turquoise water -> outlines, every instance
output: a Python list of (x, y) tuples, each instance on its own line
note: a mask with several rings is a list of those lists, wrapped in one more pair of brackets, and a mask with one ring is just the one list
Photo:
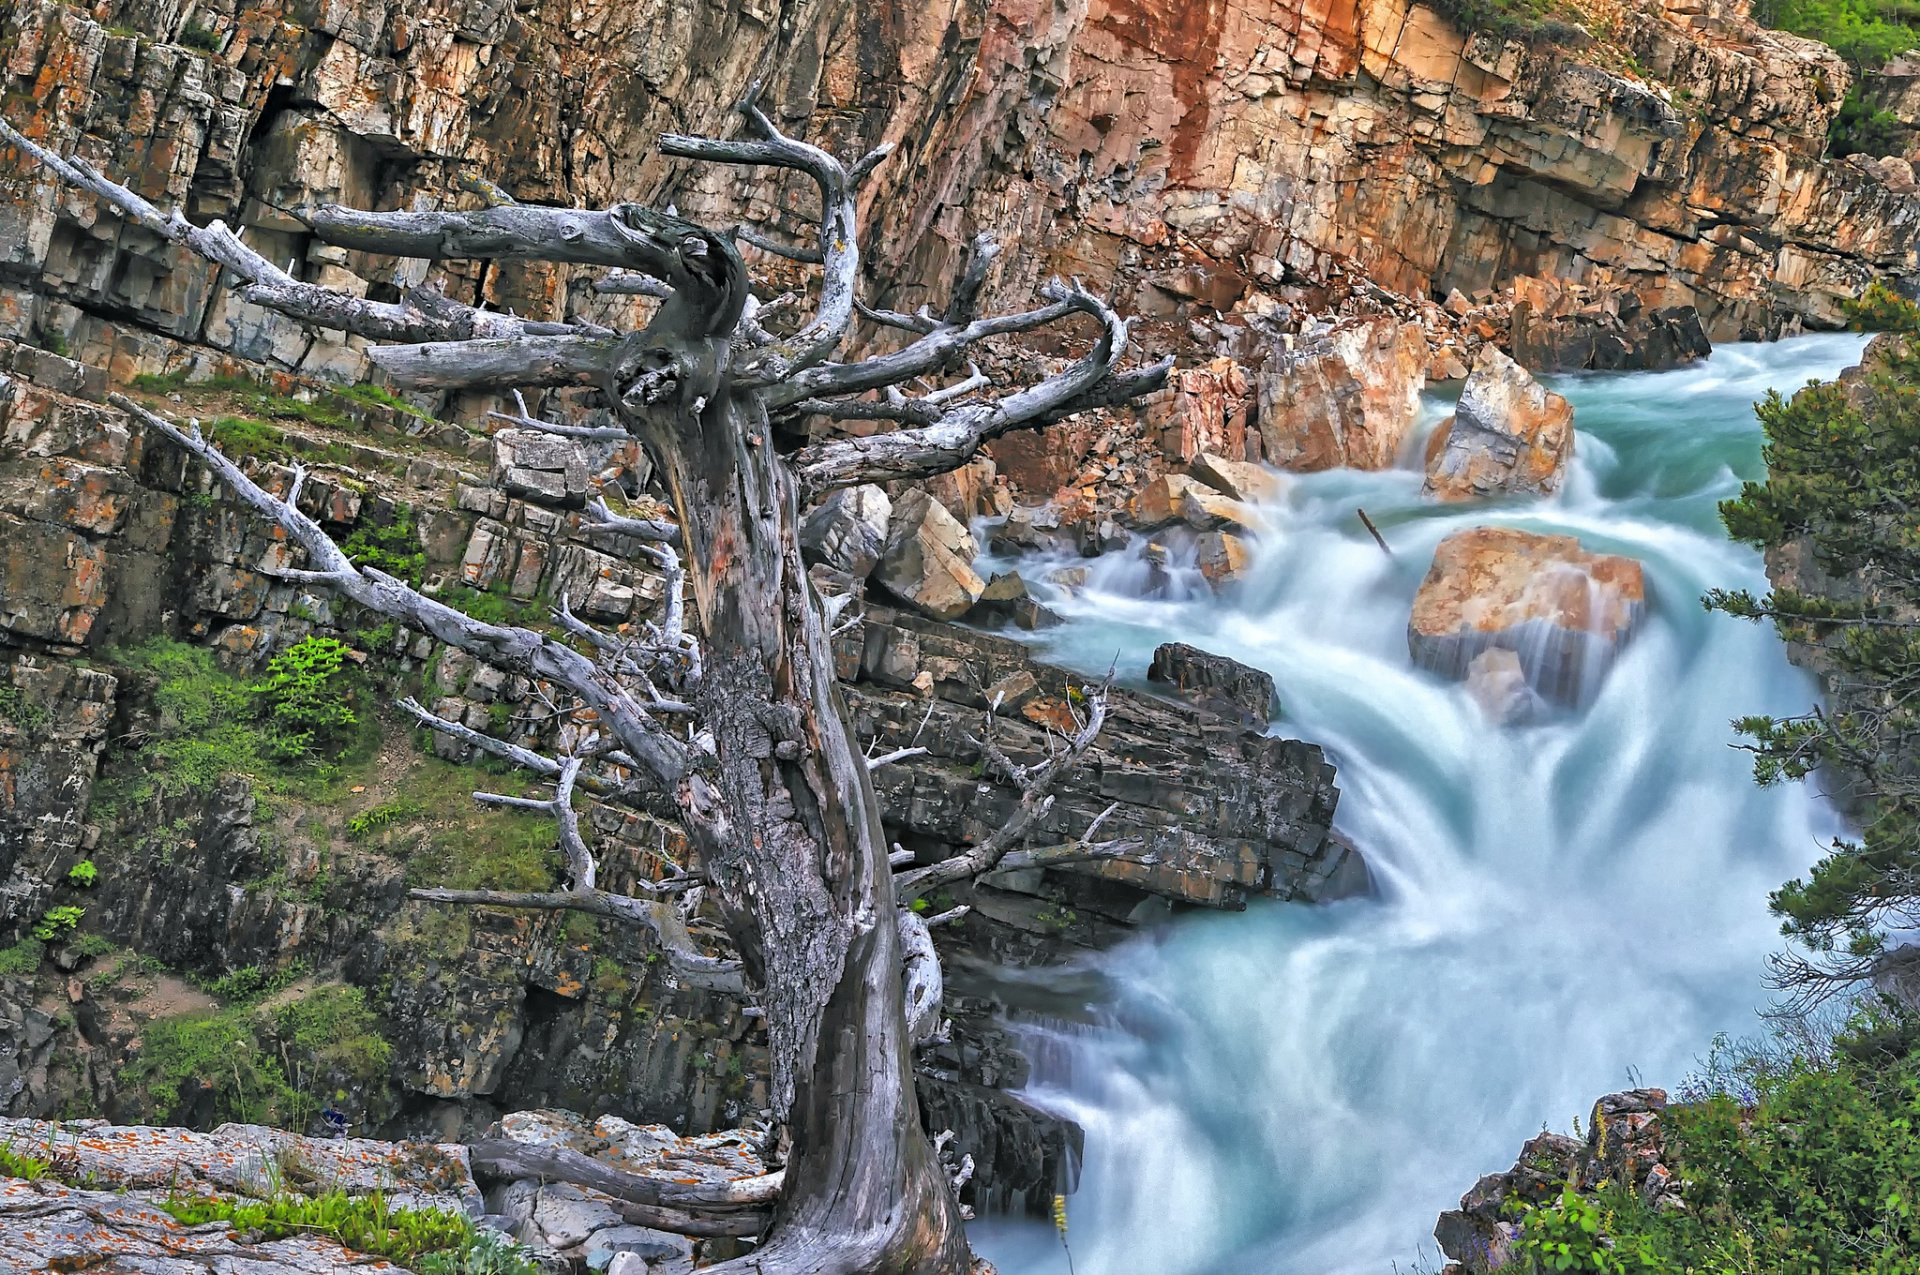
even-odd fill
[[(1717, 349), (1708, 362), (1680, 371), (1556, 378), (1576, 406), (1577, 451), (1566, 487), (1556, 498), (1463, 507), (1422, 503), (1412, 451), (1399, 471), (1301, 476), (1274, 509), (1245, 587), (1222, 600), (1181, 574), (1170, 598), (1142, 599), (1143, 572), (1117, 555), (1096, 564), (1092, 589), (1059, 603), (1070, 622), (1042, 639), (1050, 658), (1097, 673), (1118, 653), (1122, 675), (1139, 676), (1157, 642), (1180, 639), (1269, 670), (1284, 701), (1279, 731), (1322, 743), (1340, 768), (1339, 828), (1367, 854), (1379, 896), (1313, 908), (1258, 901), (1243, 914), (1189, 915), (1099, 958), (1112, 992), (1087, 1025), (1027, 1024), (1036, 1066), (1029, 1099), (1080, 1121), (1089, 1141), (1083, 1179), (1069, 1209), (1077, 1275), (1356, 1275), (1439, 1266), (1430, 1227), (1482, 1173), (1504, 1169), (1542, 1124), (1563, 1129), (1601, 1093), (1638, 1083), (1678, 1085), (1718, 1031), (1758, 1031), (1765, 957), (1779, 942), (1766, 894), (1815, 860), (1836, 816), (1806, 788), (1756, 789), (1727, 723), (1739, 714), (1802, 711), (1816, 692), (1768, 630), (1702, 611), (1698, 597), (1711, 586), (1765, 587), (1758, 553), (1726, 541), (1715, 505), (1762, 471), (1754, 399), (1836, 373), (1856, 360), (1863, 337), (1827, 335)], [(1631, 554), (1647, 566), (1651, 616), (1585, 712), (1518, 731), (1490, 727), (1461, 689), (1410, 667), (1404, 630), (1411, 601), (1440, 538), (1490, 522), (1576, 535), (1588, 548)], [(1052, 1275), (1068, 1267), (1050, 1226), (990, 1218), (974, 1225), (975, 1244), (1008, 1275)], [(1395, 552), (1386, 558), (1357, 522), (1356, 506), (1373, 516)]]

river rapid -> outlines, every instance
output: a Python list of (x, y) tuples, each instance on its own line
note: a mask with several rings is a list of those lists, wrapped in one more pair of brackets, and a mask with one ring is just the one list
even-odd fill
[[(1145, 599), (1146, 570), (1119, 554), (1094, 562), (1091, 588), (1055, 603), (1068, 623), (1038, 637), (1044, 657), (1097, 675), (1117, 656), (1122, 679), (1139, 680), (1157, 643), (1180, 639), (1270, 671), (1283, 699), (1276, 731), (1321, 743), (1340, 770), (1339, 829), (1366, 853), (1377, 894), (1317, 908), (1256, 900), (1244, 914), (1186, 914), (1096, 959), (1106, 990), (1086, 1014), (1040, 1017), (1020, 1025), (1036, 1063), (1026, 1097), (1083, 1125), (1088, 1148), (1069, 1228), (1076, 1275), (1365, 1275), (1439, 1268), (1430, 1228), (1480, 1174), (1504, 1169), (1542, 1125), (1564, 1130), (1601, 1093), (1639, 1083), (1673, 1086), (1686, 1079), (1717, 1032), (1757, 1033), (1766, 955), (1780, 944), (1766, 895), (1815, 860), (1838, 819), (1806, 786), (1758, 790), (1728, 722), (1739, 715), (1804, 711), (1816, 694), (1768, 628), (1704, 612), (1698, 598), (1712, 586), (1766, 587), (1758, 552), (1727, 541), (1715, 505), (1764, 472), (1753, 401), (1855, 363), (1865, 338), (1824, 335), (1716, 349), (1708, 361), (1680, 371), (1548, 378), (1576, 404), (1576, 455), (1563, 492), (1548, 500), (1440, 507), (1420, 500), (1415, 438), (1399, 470), (1308, 475), (1292, 481), (1240, 589), (1221, 599), (1180, 571), (1167, 597)], [(1410, 667), (1405, 632), (1411, 601), (1438, 542), (1450, 532), (1491, 523), (1576, 535), (1587, 549), (1629, 554), (1646, 565), (1650, 615), (1586, 710), (1513, 731), (1490, 726), (1462, 688)], [(973, 1224), (975, 1245), (1007, 1275), (1056, 1275), (1069, 1267), (1051, 1226), (996, 1218)], [(1394, 550), (1384, 556), (1354, 515), (1365, 507)], [(1429, 400), (1429, 424), (1449, 409)]]

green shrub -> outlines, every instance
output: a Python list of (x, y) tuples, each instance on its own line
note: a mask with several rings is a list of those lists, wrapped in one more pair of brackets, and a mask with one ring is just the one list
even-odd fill
[(334, 637), (308, 636), (269, 661), (266, 678), (254, 687), (270, 723), (268, 742), (272, 754), (283, 760), (294, 760), (316, 754), (333, 755), (347, 744), (360, 720), (351, 705), (352, 691), (344, 670), (349, 647)]
[(241, 967), (202, 984), (208, 993), (223, 1001), (247, 1003), (282, 990), (305, 977), (311, 971), (306, 962), (297, 958), (278, 969), (265, 969), (256, 965)]
[(45, 944), (40, 940), (28, 938), (0, 951), (0, 975), (30, 975), (36, 972), (44, 959)]
[(179, 33), (178, 42), (184, 46), (205, 52), (219, 52), (222, 42), (220, 35), (212, 28), (195, 20), (190, 20)]
[(410, 504), (397, 504), (393, 519), (377, 526), (363, 520), (342, 545), (342, 549), (357, 566), (376, 568), (417, 588), (423, 579), (426, 563), (426, 554), (418, 536), (415, 513)]
[(1685, 1208), (1650, 1208), (1622, 1184), (1610, 1184), (1588, 1198), (1567, 1192), (1554, 1202), (1522, 1212), (1519, 1250), (1541, 1271), (1726, 1275), (1767, 1272), (1904, 1275), (1920, 1268), (1920, 1138), (1920, 1063), (1914, 1023), (1869, 1016), (1855, 1020), (1828, 1049), (1734, 1049), (1718, 1040), (1706, 1074), (1662, 1117), (1666, 1162), (1682, 1182)]
[(67, 874), (67, 882), (80, 888), (91, 888), (98, 878), (98, 869), (91, 859), (81, 861), (70, 868)]
[(1869, 107), (1860, 95), (1856, 84), (1849, 92), (1829, 129), (1828, 142), (1829, 154), (1836, 159), (1856, 154), (1880, 157), (1901, 154), (1905, 148), (1906, 129), (1894, 113)]
[(1583, 28), (1559, 15), (1573, 12), (1552, 0), (1432, 0), (1431, 7), (1465, 33), (1483, 32), (1536, 45), (1580, 47), (1591, 38)]
[(1875, 280), (1858, 299), (1843, 303), (1842, 307), (1848, 318), (1850, 328), (1857, 331), (1878, 331), (1920, 332), (1920, 307), (1881, 281)]

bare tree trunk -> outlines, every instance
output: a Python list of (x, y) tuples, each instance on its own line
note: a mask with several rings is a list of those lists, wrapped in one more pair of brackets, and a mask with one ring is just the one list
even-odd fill
[[(887, 844), (867, 768), (846, 727), (822, 606), (812, 588), (799, 552), (797, 495), (792, 472), (776, 454), (758, 394), (731, 392), (724, 375), (707, 401), (635, 406), (618, 395), (631, 427), (651, 449), (677, 509), (706, 661), (697, 692), (698, 713), (714, 734), (716, 802), (694, 798), (688, 824), (752, 985), (763, 989), (778, 1106), (788, 1107), (793, 1156), (768, 1241), (742, 1269), (821, 1272), (966, 1272), (970, 1260), (956, 1202), (921, 1128), (902, 1004), (902, 968)], [(697, 361), (726, 359), (725, 342), (715, 340)]]

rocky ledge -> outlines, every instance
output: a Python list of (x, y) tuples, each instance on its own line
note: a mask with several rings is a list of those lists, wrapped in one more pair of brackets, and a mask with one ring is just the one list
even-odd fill
[[(225, 1124), (205, 1133), (177, 1127), (121, 1126), (97, 1120), (59, 1122), (0, 1118), (0, 1140), (10, 1157), (0, 1176), (0, 1272), (135, 1270), (153, 1275), (242, 1275), (273, 1270), (318, 1275), (363, 1268), (409, 1275), (403, 1266), (349, 1246), (350, 1235), (321, 1224), (291, 1228), (303, 1232), (274, 1239), (219, 1221), (189, 1225), (178, 1219), (183, 1205), (311, 1200), (319, 1196), (371, 1201), (390, 1211), (437, 1211), (463, 1220), (459, 1225), (508, 1236), (520, 1262), (552, 1274), (686, 1275), (702, 1260), (736, 1255), (741, 1243), (727, 1238), (695, 1240), (636, 1222), (660, 1219), (636, 1199), (687, 1186), (723, 1188), (744, 1198), (768, 1199), (779, 1184), (762, 1159), (763, 1133), (740, 1129), (694, 1138), (612, 1117), (591, 1121), (561, 1110), (507, 1115), (478, 1145), (305, 1137), (258, 1125)], [(546, 1180), (556, 1165), (571, 1178), (592, 1179), (597, 1187)], [(519, 1157), (548, 1171), (543, 1175), (523, 1171)]]

